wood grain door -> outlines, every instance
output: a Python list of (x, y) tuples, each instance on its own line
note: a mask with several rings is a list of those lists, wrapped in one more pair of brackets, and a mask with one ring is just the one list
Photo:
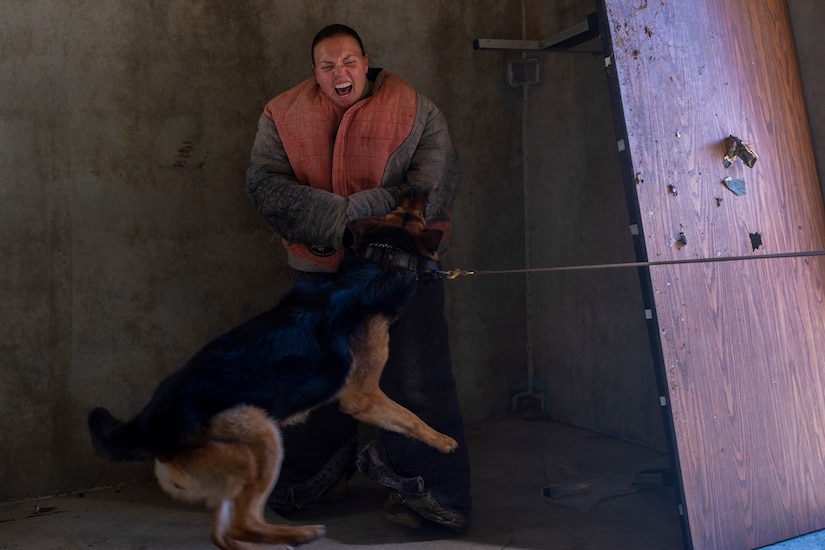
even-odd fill
[[(782, 0), (604, 0), (599, 4), (608, 75), (615, 106), (618, 138), (639, 260), (646, 261), (725, 257), (820, 250), (825, 248), (825, 216), (786, 3)], [(641, 271), (649, 306), (651, 337), (678, 470), (688, 546), (699, 549), (732, 550), (759, 547), (825, 527), (825, 258), (813, 256), (655, 266)], [(748, 143), (759, 158), (751, 168), (740, 158), (725, 168), (726, 139), (731, 134)], [(735, 194), (723, 181), (744, 180), (744, 194)]]

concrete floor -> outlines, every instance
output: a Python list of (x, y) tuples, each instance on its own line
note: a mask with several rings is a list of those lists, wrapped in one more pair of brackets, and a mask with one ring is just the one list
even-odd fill
[[(290, 518), (292, 523), (325, 523), (328, 537), (302, 547), (311, 550), (352, 548), (391, 549), (466, 549), (595, 550), (599, 549), (674, 550), (683, 548), (673, 490), (656, 483), (629, 494), (634, 473), (663, 463), (661, 453), (589, 432), (545, 421), (509, 418), (468, 427), (468, 443), (472, 457), (475, 509), (470, 530), (461, 536), (429, 523), (416, 532), (384, 520), (381, 507), (387, 493), (358, 474), (351, 482), (352, 498), (347, 502), (325, 503)], [(99, 548), (118, 550), (188, 550), (212, 548), (209, 538), (210, 518), (208, 512), (166, 499), (152, 480), (134, 484), (0, 506), (0, 549), (42, 549), (67, 550)], [(551, 484), (559, 489), (554, 494), (569, 496), (548, 501), (541, 490)], [(268, 513), (269, 520), (284, 522), (278, 515)], [(585, 486), (570, 483), (577, 480), (590, 480)]]

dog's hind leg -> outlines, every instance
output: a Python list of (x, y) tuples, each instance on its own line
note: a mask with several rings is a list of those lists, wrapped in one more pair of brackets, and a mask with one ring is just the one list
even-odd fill
[(294, 550), (293, 546), (285, 544), (279, 544), (275, 545), (267, 544), (260, 544), (240, 541), (226, 536), (231, 527), (233, 512), (233, 506), (231, 501), (225, 500), (215, 511), (214, 520), (215, 524), (215, 528), (212, 539), (213, 543), (220, 548), (224, 548), (232, 550)]
[(454, 439), (433, 429), (416, 415), (387, 396), (379, 387), (380, 377), (388, 357), (389, 335), (389, 322), (386, 317), (377, 315), (367, 321), (364, 332), (350, 342), (353, 359), (351, 372), (344, 387), (339, 394), (339, 407), (341, 411), (354, 417), (359, 420), (417, 439), (442, 452), (450, 452), (456, 449), (458, 445)]
[[(278, 478), (282, 456), (282, 445), (279, 431), (274, 423), (263, 410), (252, 407), (241, 407), (242, 424), (250, 430), (242, 432), (240, 444), (244, 447), (244, 453), (254, 466), (253, 475), (247, 478), (234, 494), (232, 515), (228, 536), (235, 542), (239, 541), (267, 545), (297, 545), (317, 539), (325, 534), (325, 528), (320, 525), (296, 526), (280, 526), (267, 523), (264, 518), (265, 503)], [(224, 433), (215, 433), (219, 437), (237, 436), (237, 419), (233, 419), (230, 425), (227, 425)], [(233, 546), (229, 543), (232, 550), (241, 550), (243, 546)]]
[(324, 536), (325, 530), (321, 525), (299, 526), (277, 526), (266, 523), (264, 516), (265, 501), (278, 478), (282, 456), (281, 439), (276, 423), (261, 409), (249, 406), (241, 406), (221, 413), (214, 417), (198, 445), (167, 462), (157, 462), (156, 472), (163, 488), (177, 499), (205, 501), (214, 513), (212, 540), (215, 545), (225, 550), (250, 550), (263, 547), (257, 545), (297, 545)]

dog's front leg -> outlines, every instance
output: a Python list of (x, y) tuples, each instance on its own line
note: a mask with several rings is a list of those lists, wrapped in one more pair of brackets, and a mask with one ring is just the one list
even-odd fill
[(367, 423), (417, 439), (438, 450), (446, 453), (455, 450), (458, 445), (454, 439), (433, 429), (413, 413), (388, 397), (379, 387), (380, 378), (388, 358), (389, 340), (389, 320), (380, 314), (365, 321), (362, 332), (350, 342), (352, 357), (351, 372), (339, 395), (339, 407), (341, 411)]
[(341, 395), (339, 407), (344, 413), (349, 414), (358, 420), (372, 424), (387, 430), (397, 432), (420, 441), (444, 453), (453, 452), (458, 446), (457, 442), (452, 438), (433, 429), (416, 415), (391, 399), (382, 391), (377, 388), (368, 393), (361, 393), (358, 388), (346, 387)]

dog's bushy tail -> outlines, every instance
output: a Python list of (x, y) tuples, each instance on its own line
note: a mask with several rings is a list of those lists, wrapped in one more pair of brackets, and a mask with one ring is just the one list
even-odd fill
[(118, 461), (140, 461), (152, 458), (152, 454), (145, 443), (137, 424), (137, 419), (125, 423), (113, 417), (107, 409), (99, 407), (91, 411), (88, 417), (88, 425), (93, 446), (100, 456), (109, 460)]

